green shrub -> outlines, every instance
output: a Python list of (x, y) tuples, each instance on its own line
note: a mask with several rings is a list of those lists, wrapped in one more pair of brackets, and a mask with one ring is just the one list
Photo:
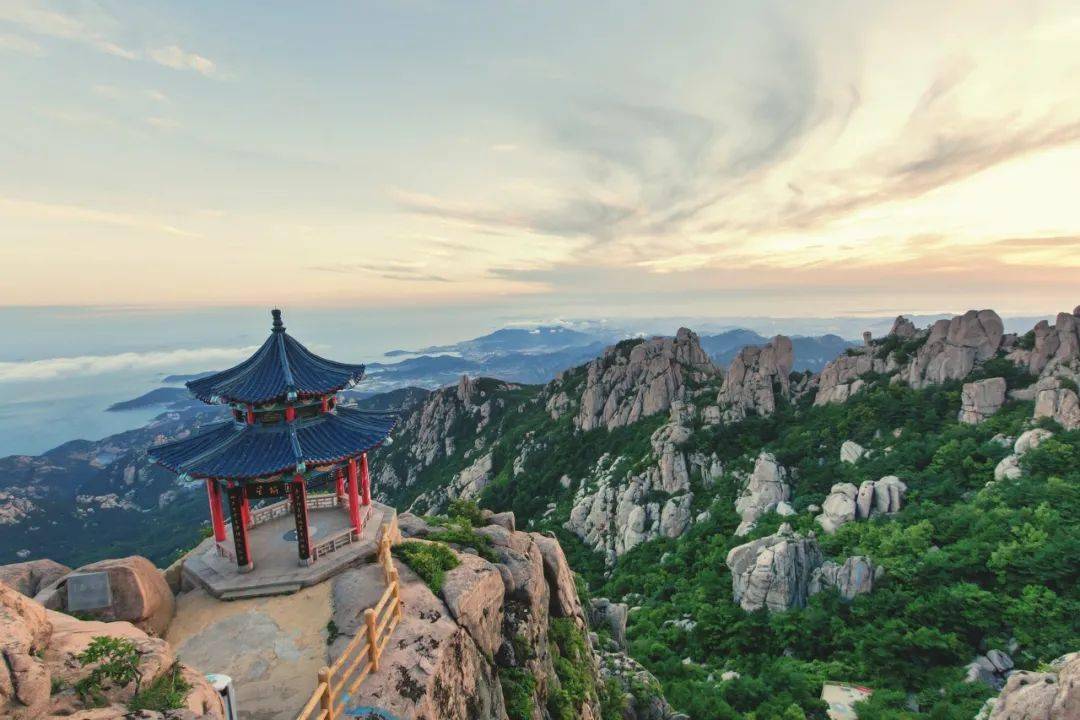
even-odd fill
[(180, 667), (178, 663), (174, 663), (168, 670), (153, 681), (145, 688), (134, 696), (128, 706), (131, 711), (146, 710), (161, 712), (169, 710), (183, 708), (188, 694), (192, 686), (182, 676)]
[(477, 533), (470, 527), (458, 525), (449, 525), (446, 529), (433, 532), (426, 537), (427, 540), (457, 545), (461, 547), (470, 547), (477, 550), (478, 555), (489, 561), (495, 562), (499, 559), (492, 550), (490, 538)]
[(591, 697), (596, 697), (595, 679), (592, 672), (591, 655), (583, 633), (570, 618), (560, 618), (550, 621), (549, 641), (552, 645), (553, 662), (560, 687), (549, 694), (547, 706), (554, 720), (576, 720), (580, 715), (580, 708)]
[(122, 688), (134, 681), (136, 696), (139, 692), (143, 675), (139, 669), (140, 654), (133, 642), (129, 639), (110, 636), (95, 636), (84, 651), (76, 657), (82, 667), (97, 664), (87, 676), (76, 682), (75, 688), (84, 703), (91, 706), (102, 706), (105, 701), (103, 690), (106, 681)]
[(1076, 381), (1070, 378), (1060, 378), (1059, 381), (1062, 388), (1068, 389), (1074, 392), (1080, 392), (1080, 390)]
[(530, 720), (535, 706), (534, 697), (536, 686), (536, 681), (533, 675), (527, 670), (520, 668), (505, 668), (499, 672), (499, 678), (508, 717), (512, 720)]
[(444, 545), (436, 542), (406, 541), (395, 546), (392, 552), (422, 578), (429, 588), (435, 593), (440, 593), (444, 582), (446, 571), (458, 567), (461, 563), (451, 550)]
[(472, 527), (479, 527), (486, 524), (483, 518), (481, 509), (478, 504), (474, 501), (462, 499), (455, 499), (450, 502), (446, 514), (452, 520), (456, 519), (465, 521)]
[(1034, 330), (1031, 330), (1026, 333), (1017, 339), (1016, 346), (1021, 349), (1028, 350), (1034, 349), (1035, 345), (1035, 334)]

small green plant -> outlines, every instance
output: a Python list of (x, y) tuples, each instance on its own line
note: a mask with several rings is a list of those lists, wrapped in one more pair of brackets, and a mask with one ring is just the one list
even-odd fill
[(535, 705), (533, 697), (536, 687), (536, 680), (529, 671), (521, 668), (505, 668), (498, 674), (508, 717), (512, 720), (530, 720)]
[(60, 678), (52, 675), (50, 687), (50, 695), (55, 695), (63, 691), (67, 687), (65, 682)]
[(474, 501), (462, 499), (455, 499), (450, 502), (446, 512), (450, 519), (458, 519), (467, 521), (471, 527), (478, 527), (485, 524), (481, 509), (478, 504)]
[(1035, 334), (1034, 330), (1031, 330), (1018, 338), (1016, 344), (1018, 348), (1026, 350), (1032, 350), (1035, 346)]
[(327, 633), (326, 644), (330, 646), (342, 633), (334, 620), (330, 619), (326, 624)]
[(175, 662), (167, 671), (154, 680), (144, 689), (136, 692), (128, 706), (131, 711), (148, 710), (162, 712), (183, 707), (187, 696), (192, 686), (183, 678), (179, 664)]
[(421, 577), (430, 589), (435, 593), (440, 593), (444, 582), (446, 571), (451, 570), (461, 563), (451, 550), (441, 543), (432, 542), (408, 541), (399, 544), (393, 548), (392, 552)]
[(1074, 392), (1080, 392), (1080, 390), (1076, 381), (1070, 378), (1060, 378), (1059, 381), (1062, 388), (1071, 390)]
[(97, 664), (88, 675), (77, 682), (75, 688), (84, 703), (93, 706), (101, 706), (106, 702), (103, 693), (105, 680), (119, 687), (126, 687), (131, 681), (135, 683), (135, 696), (140, 692), (142, 674), (139, 668), (139, 651), (131, 640), (109, 636), (95, 636), (85, 650), (76, 657), (82, 667)]
[(448, 525), (446, 529), (430, 533), (426, 539), (433, 541), (474, 548), (480, 556), (489, 561), (496, 562), (498, 559), (491, 548), (490, 538), (477, 533), (470, 527), (459, 525)]

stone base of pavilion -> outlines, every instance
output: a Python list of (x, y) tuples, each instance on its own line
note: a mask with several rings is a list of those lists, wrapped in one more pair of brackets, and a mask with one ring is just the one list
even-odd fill
[(350, 526), (349, 514), (338, 507), (313, 508), (309, 500), (308, 519), (311, 535), (311, 546), (317, 556), (310, 565), (300, 565), (295, 536), (295, 523), (291, 513), (268, 517), (248, 530), (248, 542), (254, 566), (250, 571), (240, 572), (232, 555), (233, 542), (231, 525), (227, 528), (228, 537), (220, 544), (211, 537), (205, 540), (185, 557), (182, 570), (184, 580), (223, 600), (287, 594), (324, 581), (351, 567), (375, 561), (380, 526), (387, 524), (396, 535), (396, 509), (376, 502), (361, 508), (363, 522), (360, 537), (353, 540), (346, 531)]

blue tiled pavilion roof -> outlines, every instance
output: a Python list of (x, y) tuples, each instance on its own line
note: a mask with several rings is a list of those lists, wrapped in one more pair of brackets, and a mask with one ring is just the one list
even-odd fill
[(311, 352), (299, 342), (286, 333), (282, 323), (280, 310), (274, 309), (272, 313), (274, 321), (270, 337), (251, 357), (233, 368), (202, 378), (190, 381), (186, 385), (197, 398), (205, 402), (267, 403), (287, 398), (290, 393), (305, 396), (330, 394), (355, 384), (363, 377), (365, 366), (361, 364), (346, 364), (325, 359)]
[(294, 471), (301, 462), (308, 468), (340, 461), (373, 449), (382, 444), (396, 424), (397, 419), (395, 414), (340, 407), (331, 412), (321, 414), (313, 418), (265, 425), (261, 424), (248, 425), (231, 420), (209, 426), (203, 433), (151, 448), (149, 454), (152, 460), (177, 473), (184, 473), (194, 478), (253, 479)]

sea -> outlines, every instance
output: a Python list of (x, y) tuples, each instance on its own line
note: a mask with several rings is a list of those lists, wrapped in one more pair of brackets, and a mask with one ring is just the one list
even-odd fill
[[(73, 439), (95, 440), (141, 426), (163, 411), (161, 406), (108, 413), (107, 407), (165, 385), (167, 376), (223, 369), (245, 358), (266, 339), (271, 323), (269, 308), (152, 309), (140, 308), (8, 308), (0, 308), (0, 456), (40, 454)], [(283, 310), (287, 329), (316, 353), (348, 362), (386, 361), (386, 351), (452, 343), (492, 331), (505, 321), (487, 308), (353, 308)]]

